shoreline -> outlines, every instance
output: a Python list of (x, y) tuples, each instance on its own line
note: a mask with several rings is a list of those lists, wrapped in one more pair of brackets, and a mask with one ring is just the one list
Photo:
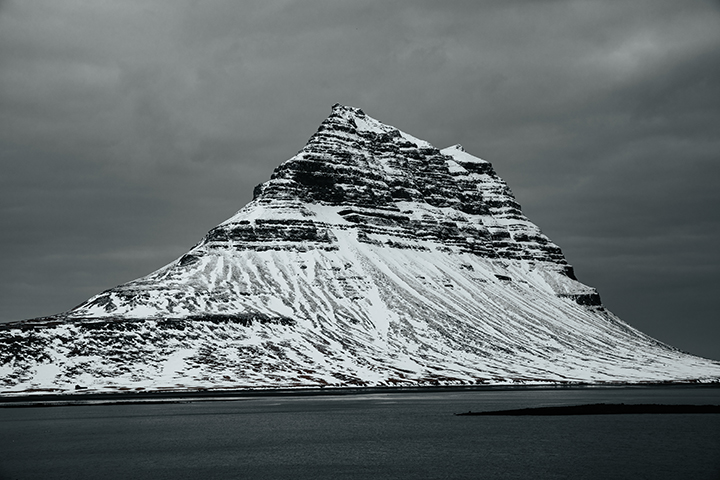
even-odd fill
[(475, 412), (459, 413), (455, 416), (566, 416), (589, 415), (611, 415), (634, 414), (720, 414), (720, 405), (659, 404), (611, 404), (602, 403), (598, 404), (587, 404), (567, 406), (537, 407), (518, 409)]
[(618, 384), (506, 385), (477, 385), (417, 386), (331, 387), (283, 388), (267, 388), (224, 390), (200, 389), (115, 392), (84, 393), (36, 394), (15, 395), (9, 396), (0, 395), (0, 408), (22, 408), (64, 406), (176, 403), (185, 403), (215, 401), (236, 401), (262, 397), (277, 397), (359, 395), (408, 393), (427, 393), (473, 391), (551, 390), (614, 389), (679, 388), (720, 388), (720, 384), (714, 383), (707, 384), (685, 383), (652, 383), (634, 384), (616, 383)]

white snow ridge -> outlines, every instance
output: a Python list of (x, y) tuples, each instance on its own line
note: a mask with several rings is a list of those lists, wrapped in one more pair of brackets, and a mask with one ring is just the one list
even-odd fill
[(371, 118), (356, 108), (335, 105), (331, 114), (298, 154), (277, 167), (270, 180), (256, 188), (254, 200), (206, 235), (201, 242), (176, 261), (148, 275), (96, 295), (74, 309), (58, 315), (4, 325), (0, 329), (0, 393), (65, 392), (82, 385), (83, 391), (225, 389), (372, 386), (685, 382), (720, 382), (720, 362), (695, 357), (659, 342), (634, 329), (603, 308), (596, 290), (577, 281), (561, 250), (524, 216), (508, 187), (487, 161), (473, 156), (457, 145), (443, 150)]

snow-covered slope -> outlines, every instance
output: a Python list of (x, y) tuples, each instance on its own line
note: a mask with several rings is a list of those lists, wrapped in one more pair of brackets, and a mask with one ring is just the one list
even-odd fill
[(4, 393), (34, 390), (66, 391), (79, 384), (91, 390), (280, 387), (334, 385), (412, 385), (493, 383), (719, 381), (720, 363), (687, 355), (630, 327), (604, 308), (595, 289), (578, 282), (560, 250), (524, 216), (506, 184), (495, 174), (490, 163), (467, 153), (458, 145), (442, 150), (371, 118), (358, 109), (337, 105), (299, 154), (278, 166), (269, 181), (255, 188), (255, 199), (206, 235), (202, 241), (176, 261), (147, 276), (105, 291), (63, 314), (13, 324), (0, 330), (0, 379)]

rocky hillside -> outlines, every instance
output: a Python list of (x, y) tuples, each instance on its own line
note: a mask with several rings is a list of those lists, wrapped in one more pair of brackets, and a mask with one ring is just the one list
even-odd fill
[(486, 161), (466, 153), (459, 144), (442, 150), (371, 118), (356, 108), (337, 105), (299, 153), (276, 168), (270, 180), (256, 187), (253, 201), (211, 231), (184, 256), (147, 276), (102, 292), (66, 313), (12, 324), (0, 329), (0, 390), (5, 393), (28, 391), (66, 391), (78, 385), (92, 391), (127, 389), (249, 388), (339, 385), (413, 385), (502, 383), (719, 381), (720, 363), (686, 355), (635, 330), (604, 309), (596, 290), (578, 282), (560, 249), (523, 215), (509, 188)]

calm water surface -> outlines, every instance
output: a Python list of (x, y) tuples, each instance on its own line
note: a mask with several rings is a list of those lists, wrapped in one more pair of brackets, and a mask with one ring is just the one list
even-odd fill
[(456, 412), (589, 403), (671, 403), (720, 404), (720, 388), (606, 388), (567, 390), (469, 391), (318, 396), (253, 397), (240, 400), (178, 404), (110, 405), (0, 409), (0, 479), (284, 479), (720, 479), (720, 415), (624, 415), (545, 417), (457, 417)]

